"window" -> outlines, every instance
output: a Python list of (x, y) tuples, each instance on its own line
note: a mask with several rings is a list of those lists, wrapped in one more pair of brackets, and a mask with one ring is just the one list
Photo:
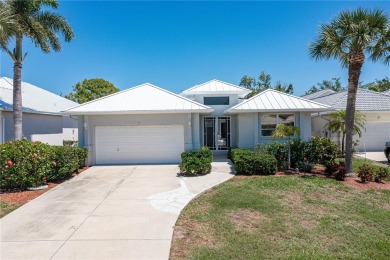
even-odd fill
[(207, 105), (229, 105), (229, 97), (204, 97), (204, 104)]
[(295, 119), (295, 115), (293, 114), (264, 114), (262, 115), (261, 116), (261, 135), (264, 136), (272, 136), (273, 132), (276, 128), (277, 124), (284, 124), (294, 126)]

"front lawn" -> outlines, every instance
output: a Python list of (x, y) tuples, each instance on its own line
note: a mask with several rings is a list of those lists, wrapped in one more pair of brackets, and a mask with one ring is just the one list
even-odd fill
[(0, 218), (1, 218), (14, 210), (20, 206), (15, 204), (9, 203), (5, 203), (7, 202), (0, 201)]
[(372, 190), (361, 192), (332, 179), (315, 177), (271, 176), (269, 177), (236, 177), (193, 200), (183, 211), (176, 225), (171, 250), (171, 259), (183, 258), (202, 259), (262, 259), (266, 258), (319, 259), (341, 258), (358, 259), (390, 259), (390, 190)]

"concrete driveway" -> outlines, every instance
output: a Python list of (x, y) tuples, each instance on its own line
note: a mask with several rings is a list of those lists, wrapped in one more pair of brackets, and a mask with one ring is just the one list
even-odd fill
[(232, 177), (231, 165), (227, 159), (219, 162), (213, 162), (213, 173), (200, 177), (177, 177), (178, 169), (177, 165), (109, 166), (95, 166), (82, 173), (78, 176), (60, 185), (21, 207), (0, 220), (1, 236), (0, 259), (168, 259), (170, 246), (174, 226), (181, 210), (194, 196)]
[(383, 151), (379, 151), (381, 152), (372, 152), (360, 153), (356, 153), (356, 155), (362, 158), (364, 158), (375, 161), (385, 164), (389, 164), (387, 159)]

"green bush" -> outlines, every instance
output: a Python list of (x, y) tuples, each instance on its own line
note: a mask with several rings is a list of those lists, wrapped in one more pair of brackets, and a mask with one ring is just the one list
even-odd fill
[(187, 151), (182, 153), (181, 155), (182, 161), (179, 165), (180, 170), (183, 175), (201, 175), (209, 173), (211, 170), (211, 166), (213, 155), (209, 148), (205, 147), (201, 147), (200, 150)]
[(379, 183), (383, 181), (386, 177), (387, 179), (388, 174), (388, 170), (386, 168), (382, 167), (378, 168), (375, 172), (373, 176), (374, 177), (374, 181)]
[(296, 166), (301, 172), (306, 173), (311, 173), (311, 172), (313, 168), (313, 164), (310, 162), (306, 160), (296, 163)]
[(373, 168), (366, 164), (359, 167), (358, 172), (358, 176), (361, 180), (362, 183), (365, 183), (367, 181), (371, 181), (373, 178), (373, 173), (374, 175)]
[(277, 163), (278, 169), (286, 169), (288, 164), (287, 162), (288, 160), (288, 147), (286, 144), (279, 142), (272, 142), (267, 145), (265, 149), (268, 154), (272, 155), (277, 159)]
[(0, 160), (1, 166), (0, 185), (1, 189), (24, 189), (28, 187), (33, 187), (38, 186), (44, 183), (48, 174), (51, 172), (51, 164), (50, 155), (51, 153), (50, 146), (39, 142), (31, 142), (25, 139), (21, 139), (14, 142), (12, 141), (0, 145)]
[(0, 185), (0, 189), (24, 189), (28, 187), (35, 187), (45, 183), (47, 181), (60, 181), (67, 178), (81, 166), (83, 166), (88, 151), (84, 148), (60, 146), (52, 146), (38, 142), (31, 142), (25, 139), (21, 139), (14, 142), (10, 142), (0, 145), (0, 162), (1, 166)]
[(325, 165), (332, 165), (334, 164), (336, 159), (339, 152), (339, 148), (338, 147), (335, 143), (328, 139), (324, 137), (312, 137), (308, 142), (307, 152), (306, 156), (311, 162), (315, 163), (319, 163)]
[(78, 141), (70, 140), (63, 140), (63, 146), (67, 146), (76, 147), (78, 146)]
[(242, 156), (244, 155), (248, 155), (252, 153), (250, 150), (243, 148), (230, 148), (229, 151), (228, 155), (230, 160), (234, 163), (237, 158)]
[(234, 163), (235, 167), (235, 171), (239, 174), (247, 175), (260, 174), (268, 175), (275, 174), (277, 170), (277, 162), (276, 158), (272, 155), (263, 153), (254, 152), (247, 149), (237, 148), (235, 149), (231, 149), (231, 158)]
[(77, 153), (76, 147), (64, 146), (51, 146), (52, 154), (52, 170), (47, 179), (49, 181), (60, 181), (69, 178), (78, 168), (79, 163)]
[(81, 168), (85, 166), (85, 161), (88, 156), (88, 149), (83, 147), (77, 147), (76, 149), (78, 160), (78, 167)]

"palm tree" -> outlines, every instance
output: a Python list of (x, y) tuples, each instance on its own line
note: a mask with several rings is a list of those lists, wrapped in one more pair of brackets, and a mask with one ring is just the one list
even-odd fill
[(61, 43), (57, 33), (60, 32), (62, 33), (66, 42), (70, 42), (74, 36), (72, 29), (64, 17), (56, 13), (52, 12), (49, 8), (54, 9), (58, 9), (58, 4), (57, 0), (6, 0), (2, 2), (1, 10), (6, 12), (13, 17), (13, 26), (12, 36), (15, 40), (15, 46), (11, 52), (6, 42), (2, 45), (14, 62), (13, 83), (14, 90), (13, 93), (13, 106), (14, 128), (14, 138), (18, 139), (22, 138), (22, 107), (21, 84), (22, 64), (28, 53), (23, 54), (22, 48), (23, 38), (28, 38), (45, 53), (50, 53), (52, 49), (57, 52), (61, 50)]
[(332, 59), (336, 59), (340, 61), (342, 66), (348, 68), (348, 91), (345, 126), (346, 130), (346, 157), (345, 164), (347, 173), (352, 173), (352, 141), (355, 112), (356, 95), (362, 67), (366, 59), (373, 61), (381, 61), (387, 65), (390, 63), (390, 27), (388, 15), (382, 10), (369, 10), (360, 8), (354, 11), (345, 11), (341, 13), (328, 24), (322, 24), (320, 30), (318, 38), (310, 45), (309, 50), (311, 56), (317, 60), (323, 59), (327, 60)]
[(4, 2), (0, 1), (0, 48), (5, 51), (5, 46), (7, 46), (10, 39), (12, 35), (13, 23), (13, 18)]
[[(331, 113), (326, 116), (329, 120), (329, 122), (324, 126), (329, 129), (330, 132), (334, 133), (338, 133), (342, 134), (341, 150), (344, 155), (345, 140), (346, 132), (346, 116), (347, 114), (346, 110), (340, 110)], [(362, 129), (366, 130), (365, 129), (364, 124), (365, 126), (365, 117), (364, 115), (359, 112), (361, 111), (356, 110), (355, 113), (353, 128), (353, 134), (358, 134), (359, 138), (362, 136)]]

